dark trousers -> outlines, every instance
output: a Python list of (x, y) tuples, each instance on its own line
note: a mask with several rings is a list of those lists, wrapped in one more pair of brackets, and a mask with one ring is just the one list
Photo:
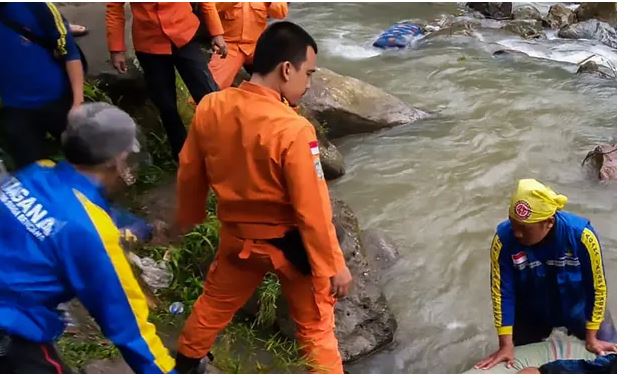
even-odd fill
[(65, 96), (61, 99), (47, 104), (38, 108), (28, 109), (5, 107), (0, 108), (0, 127), (4, 135), (7, 151), (13, 160), (16, 168), (20, 168), (41, 159), (49, 157), (52, 151), (47, 151), (46, 138), (47, 132), (58, 141), (67, 124), (67, 115), (72, 102), (70, 97)]
[(49, 343), (41, 344), (28, 341), (18, 337), (3, 336), (0, 330), (0, 363), (0, 374), (20, 374), (24, 373), (39, 374), (53, 374), (72, 373), (74, 372), (63, 363), (53, 345)]
[(177, 69), (195, 102), (198, 103), (207, 94), (219, 89), (208, 69), (208, 62), (197, 42), (192, 41), (180, 48), (172, 46), (172, 55), (162, 55), (137, 52), (136, 55), (143, 70), (150, 98), (159, 110), (162, 122), (168, 137), (174, 159), (178, 162), (178, 155), (186, 138), (186, 131), (177, 109), (176, 82), (175, 69)]

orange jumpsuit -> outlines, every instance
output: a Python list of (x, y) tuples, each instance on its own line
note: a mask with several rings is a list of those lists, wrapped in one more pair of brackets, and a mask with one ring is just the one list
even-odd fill
[[(190, 3), (186, 2), (181, 3), (171, 2), (130, 3), (133, 18), (132, 31), (132, 37), (135, 51), (152, 54), (172, 54), (171, 44), (181, 47), (191, 41), (200, 25), (200, 21), (194, 13)], [(113, 2), (106, 5), (106, 24), (108, 47), (110, 52), (122, 52), (126, 51), (124, 32), (125, 24), (124, 2)], [(209, 32), (213, 35), (222, 34), (221, 23), (217, 18), (214, 4), (206, 2), (200, 2), (200, 13), (204, 18)]]
[(221, 90), (231, 86), (237, 74), (244, 64), (252, 64), (256, 42), (266, 27), (268, 18), (282, 19), (286, 17), (288, 12), (287, 2), (252, 2), (220, 3), (212, 3), (216, 16), (213, 16), (213, 25), (221, 25), (221, 31), (228, 48), (228, 56), (224, 58), (217, 54), (213, 54), (209, 63), (209, 69)]
[[(342, 373), (342, 364), (334, 329), (334, 298), (331, 294), (330, 278), (345, 268), (345, 261), (335, 233), (327, 185), (322, 173), (315, 131), (310, 123), (281, 101), (280, 95), (273, 90), (245, 81), (239, 88), (231, 88), (208, 95), (198, 105), (186, 142), (181, 152), (177, 181), (177, 218), (180, 226), (187, 227), (205, 220), (208, 189), (212, 188), (217, 198), (217, 214), (221, 223), (220, 244), (214, 261), (209, 270), (203, 293), (197, 301), (179, 339), (179, 352), (191, 358), (200, 358), (209, 351), (217, 335), (231, 320), (234, 314), (249, 299), (268, 271), (275, 271), (280, 278), (283, 293), (289, 301), (290, 313), (297, 326), (297, 338), (303, 351), (313, 363), (315, 372)], [(265, 240), (282, 237), (288, 229), (300, 230), (312, 270), (312, 276), (303, 275), (288, 261), (280, 250)]]

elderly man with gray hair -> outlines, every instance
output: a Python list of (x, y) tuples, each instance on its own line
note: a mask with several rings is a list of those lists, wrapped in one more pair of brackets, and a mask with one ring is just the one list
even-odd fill
[(103, 103), (80, 105), (69, 114), (67, 128), (62, 137), (62, 147), (66, 160), (56, 164), (51, 161), (40, 161), (0, 180), (0, 325), (0, 373), (56, 373), (69, 372), (54, 350), (54, 342), (64, 331), (64, 321), (55, 307), (77, 296), (100, 326), (102, 331), (119, 349), (128, 364), (137, 373), (173, 373), (175, 363), (157, 335), (154, 325), (148, 321), (148, 305), (121, 247), (119, 232), (110, 215), (109, 195), (133, 181), (129, 161), (139, 150), (135, 123), (129, 115), (116, 107)]

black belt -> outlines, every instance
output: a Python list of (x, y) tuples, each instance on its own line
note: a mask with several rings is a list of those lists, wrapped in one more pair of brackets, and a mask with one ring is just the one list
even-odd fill
[(267, 242), (268, 242), (282, 251), (286, 259), (296, 267), (298, 271), (305, 275), (311, 275), (312, 270), (302, 238), (298, 229), (292, 229), (286, 233), (282, 238), (268, 239)]

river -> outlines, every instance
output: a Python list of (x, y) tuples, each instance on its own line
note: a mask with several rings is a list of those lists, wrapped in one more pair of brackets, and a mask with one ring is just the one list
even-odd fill
[[(575, 75), (576, 63), (596, 52), (616, 65), (616, 51), (594, 41), (551, 40), (530, 42), (498, 30), (483, 29), (470, 36), (449, 36), (418, 44), (417, 49), (384, 52), (370, 47), (372, 39), (391, 24), (404, 19), (421, 18), (430, 21), (444, 14), (462, 14), (463, 7), (455, 3), (291, 3), (289, 18), (305, 27), (319, 43), (318, 64), (375, 85), (432, 114), (430, 119), (372, 134), (350, 136), (334, 141), (345, 157), (347, 175), (329, 184), (334, 195), (348, 202), (358, 215), (362, 228), (384, 229), (399, 245), (402, 259), (386, 274), (382, 287), (399, 324), (392, 346), (350, 367), (351, 372), (380, 373), (459, 373), (496, 348), (489, 288), (489, 249), (495, 226), (507, 215), (508, 199), (518, 178), (535, 177), (569, 197), (568, 210), (588, 217), (599, 233), (604, 251), (604, 261), (610, 291), (608, 304), (616, 320), (616, 235), (617, 184), (602, 184), (580, 166), (582, 159), (596, 144), (616, 141), (617, 81)], [(501, 48), (513, 48), (532, 56), (513, 59), (494, 59), (492, 52)]]

